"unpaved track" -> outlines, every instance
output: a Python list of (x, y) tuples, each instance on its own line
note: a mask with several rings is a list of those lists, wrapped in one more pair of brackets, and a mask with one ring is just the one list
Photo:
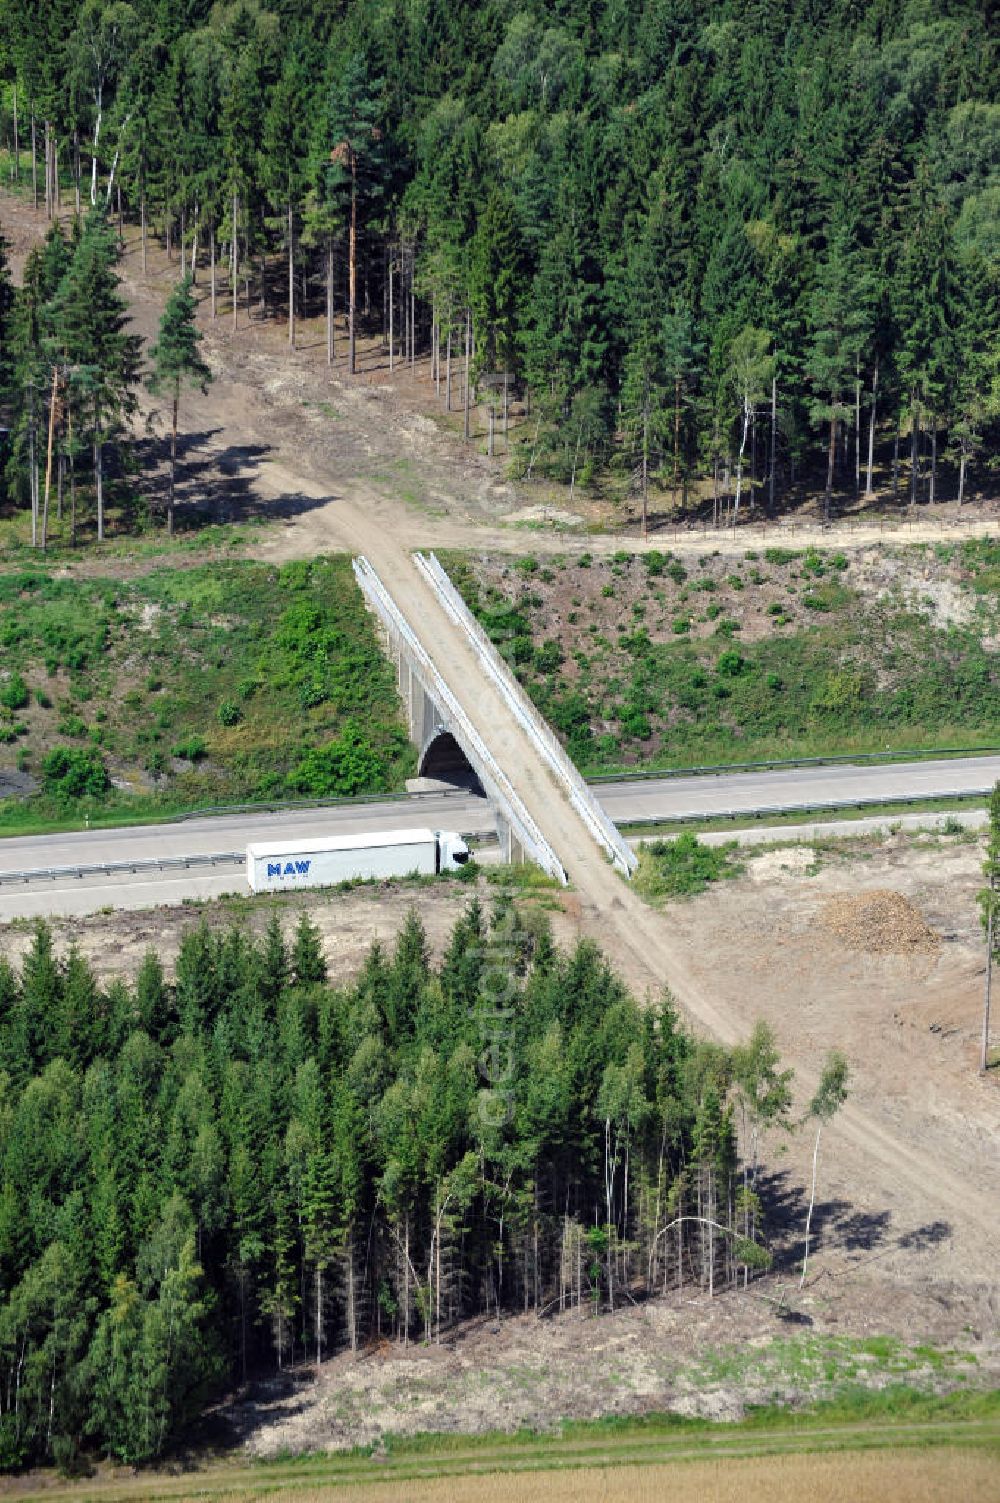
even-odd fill
[[(409, 556), (415, 547), (457, 547), (542, 552), (640, 550), (643, 546), (738, 553), (763, 541), (756, 528), (738, 536), (667, 531), (648, 541), (517, 530), (502, 526), (499, 500), (481, 462), (458, 465), (450, 441), (403, 422), (394, 436), (392, 410), (382, 399), (334, 384), (250, 335), (231, 345), (222, 326), (213, 326), (208, 340), (218, 378), (206, 397), (188, 398), (181, 424), (203, 432), (202, 459), (220, 458), (224, 474), (246, 482), (246, 490), (285, 518), (284, 525), (264, 537), (255, 554), (276, 561), (340, 549), (367, 555), (565, 865), (578, 895), (580, 931), (593, 936), (636, 989), (657, 996), (668, 987), (691, 1019), (725, 1044), (746, 1036), (755, 1019), (718, 1003), (671, 940), (669, 918), (648, 908), (605, 862), (545, 767), (490, 685), (481, 679), (474, 656), (421, 578)], [(990, 1182), (964, 1183), (960, 1164), (940, 1162), (935, 1153), (903, 1139), (879, 1113), (848, 1104), (829, 1134), (844, 1192), (858, 1206), (890, 1211), (898, 1225), (918, 1228), (939, 1218), (951, 1227), (948, 1262), (952, 1275), (995, 1285), (1000, 1224), (1000, 1122), (997, 1161)], [(768, 528), (768, 541), (867, 546), (883, 535), (878, 525), (847, 528)], [(365, 477), (394, 453), (419, 469), (429, 505), (405, 504), (388, 488)], [(330, 426), (315, 419), (315, 441), (303, 436), (303, 398), (320, 390), (344, 403), (348, 414), (339, 458), (330, 447)], [(956, 530), (951, 507), (891, 536), (913, 542), (997, 531), (990, 518)], [(138, 284), (134, 252), (125, 277), (139, 331), (150, 335), (167, 281), (157, 287)], [(779, 1039), (796, 1070), (800, 1091), (807, 1094), (821, 1062), (798, 1057), (793, 1017)], [(718, 968), (730, 974), (739, 964), (739, 935), (734, 933), (731, 951), (717, 956)], [(302, 378), (293, 394), (288, 373)], [(374, 456), (379, 463), (363, 466), (362, 455)]]
[[(727, 1045), (746, 1036), (755, 1019), (719, 1005), (692, 973), (670, 936), (669, 918), (649, 907), (613, 870), (590, 839), (560, 787), (490, 683), (483, 679), (472, 649), (447, 616), (414, 565), (409, 549), (416, 540), (410, 529), (382, 526), (355, 500), (344, 498), (308, 513), (311, 532), (324, 549), (344, 549), (367, 556), (462, 705), (507, 772), (527, 808), (563, 862), (580, 902), (580, 930), (595, 939), (638, 991), (657, 997), (668, 987), (693, 1022)], [(1000, 1171), (987, 1186), (964, 1184), (953, 1166), (943, 1166), (917, 1145), (905, 1142), (873, 1114), (847, 1102), (834, 1127), (839, 1154), (854, 1161), (847, 1180), (862, 1188), (871, 1206), (892, 1206), (897, 1218), (925, 1224), (938, 1219), (950, 1223), (953, 1255), (970, 1275), (975, 1267), (994, 1279), (1000, 1231)], [(261, 466), (257, 487), (276, 498), (293, 493), (323, 499), (323, 486), (277, 462)], [(786, 1054), (795, 1061), (800, 1092), (810, 1092), (815, 1082), (818, 1061), (796, 1059), (794, 1028), (781, 1039)], [(723, 970), (739, 963), (739, 936), (734, 934), (732, 952), (717, 957)]]

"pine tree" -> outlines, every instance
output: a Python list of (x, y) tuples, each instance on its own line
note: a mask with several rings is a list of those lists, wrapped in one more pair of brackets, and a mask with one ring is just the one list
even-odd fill
[(152, 364), (152, 371), (147, 383), (152, 394), (169, 396), (172, 409), (170, 445), (170, 476), (167, 510), (167, 532), (173, 534), (174, 518), (179, 400), (182, 388), (187, 385), (206, 391), (212, 375), (200, 352), (201, 336), (197, 326), (197, 310), (190, 276), (179, 283), (167, 301), (160, 323), (158, 340), (149, 353)]
[(356, 51), (344, 62), (338, 62), (328, 83), (326, 106), (321, 118), (320, 140), (327, 159), (323, 177), (324, 197), (328, 203), (338, 203), (348, 226), (348, 372), (356, 374), (356, 336), (358, 239), (367, 217), (380, 195), (385, 136), (381, 102), (382, 80), (372, 76), (366, 57)]
[(119, 252), (103, 214), (91, 213), (59, 290), (55, 319), (55, 334), (74, 383), (91, 432), (96, 490), (98, 542), (105, 536), (103, 457), (105, 443), (135, 411), (141, 347), (140, 336), (129, 332), (130, 317), (114, 271)]
[(326, 980), (327, 971), (319, 929), (309, 920), (308, 914), (303, 912), (296, 927), (291, 958), (291, 971), (295, 984), (302, 987), (320, 985)]

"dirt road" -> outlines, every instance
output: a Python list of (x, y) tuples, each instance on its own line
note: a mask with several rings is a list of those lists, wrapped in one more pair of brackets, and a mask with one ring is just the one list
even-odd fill
[[(565, 864), (580, 902), (579, 929), (601, 945), (635, 988), (654, 997), (669, 988), (693, 1023), (722, 1042), (733, 1043), (747, 1034), (756, 1016), (724, 1002), (704, 973), (676, 943), (668, 918), (648, 907), (614, 872), (587, 835), (564, 795), (491, 684), (484, 682), (472, 651), (438, 603), (412, 561), (411, 547), (438, 541), (429, 525), (392, 514), (391, 504), (381, 497), (359, 498), (355, 487), (330, 497), (334, 487), (312, 476), (306, 456), (298, 465), (285, 453), (260, 464), (253, 478), (254, 492), (279, 504), (292, 495), (319, 503), (287, 521), (282, 538), (263, 547), (266, 555), (287, 557), (342, 548), (368, 557), (463, 706), (508, 773), (527, 808)], [(944, 1163), (920, 1144), (905, 1140), (887, 1117), (849, 1102), (829, 1135), (838, 1159), (847, 1163), (844, 1191), (875, 1214), (889, 1210), (900, 1227), (947, 1223), (951, 1230), (947, 1250), (936, 1249), (937, 1266), (994, 1279), (1000, 1228), (1000, 1154), (991, 1179), (979, 1185), (963, 1182), (955, 1162)], [(783, 1050), (795, 1064), (802, 1097), (812, 1089), (820, 1061), (801, 1055), (793, 1016), (778, 1028)], [(739, 936), (735, 934), (714, 959), (719, 971), (729, 973), (739, 962)], [(232, 404), (240, 402), (235, 391), (223, 393), (213, 415), (233, 435)], [(451, 536), (468, 542), (482, 529), (450, 520)], [(252, 409), (257, 394), (246, 392), (247, 405)]]
[[(259, 555), (276, 560), (341, 549), (366, 555), (516, 786), (526, 806), (568, 868), (579, 902), (579, 929), (601, 945), (635, 988), (656, 996), (669, 987), (695, 1025), (727, 1044), (747, 1034), (755, 1018), (713, 985), (712, 972), (730, 977), (740, 964), (739, 934), (720, 946), (707, 971), (679, 946), (668, 918), (646, 906), (607, 864), (492, 686), (482, 681), (475, 658), (418, 573), (410, 557), (413, 547), (508, 547), (524, 538), (501, 524), (519, 500), (486, 463), (464, 452), (457, 460), (454, 441), (426, 418), (417, 418), (385, 387), (345, 386), (306, 356), (281, 353), (266, 325), (231, 339), (216, 325), (209, 327), (208, 344), (216, 379), (207, 396), (190, 398), (181, 420), (198, 434), (185, 459), (199, 458), (202, 484), (208, 468), (220, 471), (230, 487), (223, 506), (259, 508), (282, 515), (283, 527), (261, 539)], [(906, 1140), (885, 1112), (848, 1103), (828, 1136), (846, 1189), (859, 1208), (892, 1213), (900, 1227), (949, 1226), (947, 1249), (933, 1248), (933, 1266), (965, 1278), (995, 1282), (1000, 1224), (1000, 1157), (977, 1184), (962, 1180), (960, 1166), (935, 1154), (934, 1145)], [(152, 333), (162, 290), (175, 267), (143, 284), (133, 248), (124, 276), (139, 329)], [(801, 1049), (794, 1014), (779, 1027), (781, 1047), (794, 1064), (803, 1098), (816, 1078), (819, 1062)], [(749, 538), (669, 538), (669, 547), (744, 549)], [(568, 536), (532, 532), (531, 549), (567, 550)], [(577, 544), (598, 551), (642, 544), (595, 536)], [(858, 528), (853, 535), (836, 533), (836, 545), (873, 541), (879, 530)], [(914, 539), (942, 535), (937, 519), (913, 530)], [(814, 539), (803, 529), (793, 535), (796, 545)], [(831, 541), (830, 535), (815, 531), (815, 541)]]

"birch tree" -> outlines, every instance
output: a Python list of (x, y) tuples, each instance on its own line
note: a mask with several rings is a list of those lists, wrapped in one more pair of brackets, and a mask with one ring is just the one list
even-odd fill
[(799, 1287), (803, 1287), (806, 1278), (810, 1248), (811, 1223), (815, 1204), (820, 1144), (823, 1130), (832, 1120), (847, 1098), (849, 1069), (845, 1056), (838, 1051), (832, 1051), (825, 1062), (817, 1089), (809, 1105), (806, 1120), (815, 1123), (816, 1133), (813, 1152), (809, 1202), (805, 1226), (804, 1251)]

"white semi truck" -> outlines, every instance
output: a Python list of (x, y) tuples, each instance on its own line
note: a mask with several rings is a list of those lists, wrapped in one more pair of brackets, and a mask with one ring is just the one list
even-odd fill
[(315, 838), (250, 844), (247, 849), (247, 878), (251, 891), (260, 892), (335, 885), (345, 881), (400, 877), (416, 874), (431, 875), (460, 868), (470, 859), (470, 850), (459, 833), (418, 829), (382, 831), (326, 838)]

